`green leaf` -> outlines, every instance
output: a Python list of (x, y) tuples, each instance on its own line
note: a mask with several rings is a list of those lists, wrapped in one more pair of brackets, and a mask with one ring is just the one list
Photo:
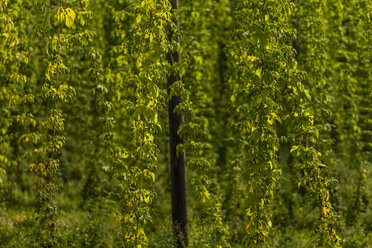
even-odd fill
[(71, 28), (74, 22), (76, 16), (75, 12), (70, 8), (66, 8), (68, 9), (65, 9), (65, 25), (69, 28)]

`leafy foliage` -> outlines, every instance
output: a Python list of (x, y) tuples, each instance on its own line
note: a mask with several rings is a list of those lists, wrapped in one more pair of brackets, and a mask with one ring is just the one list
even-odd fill
[[(182, 121), (177, 133), (185, 140), (176, 147), (178, 156), (186, 154), (189, 247), (368, 247), (372, 241), (371, 174), (371, 140), (372, 4), (370, 0), (308, 0), (249, 1), (233, 0), (179, 1), (179, 10), (172, 9), (170, 1), (152, 0), (57, 0), (45, 1), (0, 0), (0, 245), (7, 247), (183, 247), (172, 227), (170, 154), (169, 137), (168, 104), (174, 96), (181, 101), (174, 109)], [(177, 80), (168, 88), (167, 78), (174, 76)], [(180, 54), (180, 60), (172, 61), (170, 54)]]

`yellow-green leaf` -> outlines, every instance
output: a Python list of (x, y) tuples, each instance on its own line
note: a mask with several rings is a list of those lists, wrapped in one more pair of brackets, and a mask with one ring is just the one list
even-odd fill
[(262, 68), (258, 68), (255, 72), (255, 73), (259, 78), (263, 77), (261, 76)]
[(65, 25), (69, 28), (71, 28), (74, 22), (76, 15), (74, 11), (72, 9), (68, 8), (66, 9), (65, 10)]

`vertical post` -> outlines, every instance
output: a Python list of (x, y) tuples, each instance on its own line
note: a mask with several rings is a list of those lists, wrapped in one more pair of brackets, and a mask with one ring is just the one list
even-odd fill
[[(168, 104), (169, 118), (170, 155), (171, 171), (172, 197), (172, 222), (173, 230), (176, 240), (177, 247), (182, 248), (188, 246), (188, 234), (187, 213), (186, 190), (186, 175), (185, 171), (186, 161), (185, 152), (179, 153), (177, 156), (177, 145), (184, 143), (184, 139), (178, 134), (178, 129), (184, 120), (183, 116), (174, 112), (176, 106), (180, 104), (182, 100), (180, 96), (172, 96)], [(172, 65), (179, 61), (180, 56), (177, 51), (171, 51), (167, 54), (167, 58), (171, 66)], [(167, 80), (168, 94), (170, 94), (170, 87), (174, 82), (182, 80), (179, 73), (169, 75)], [(178, 9), (178, 0), (170, 0), (172, 7), (172, 12)], [(179, 26), (178, 16), (174, 16), (173, 21), (178, 28)], [(169, 35), (169, 39), (171, 42), (175, 34), (171, 31)]]

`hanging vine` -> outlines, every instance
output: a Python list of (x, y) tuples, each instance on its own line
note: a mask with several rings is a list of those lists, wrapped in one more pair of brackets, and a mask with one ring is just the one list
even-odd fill
[(183, 79), (183, 85), (179, 86), (180, 95), (182, 96), (183, 102), (178, 111), (185, 116), (185, 121), (181, 126), (179, 131), (181, 135), (185, 137), (186, 141), (184, 146), (179, 147), (180, 151), (186, 151), (188, 157), (187, 166), (190, 168), (189, 179), (191, 187), (191, 193), (195, 195), (196, 203), (192, 214), (191, 222), (195, 228), (195, 233), (200, 232), (201, 237), (190, 245), (196, 246), (213, 245), (217, 247), (229, 247), (226, 238), (228, 233), (222, 221), (222, 216), (220, 198), (217, 194), (218, 193), (216, 173), (217, 169), (216, 162), (213, 152), (212, 138), (211, 133), (212, 129), (211, 122), (215, 121), (208, 118), (213, 112), (213, 97), (207, 93), (213, 91), (216, 78), (215, 71), (218, 58), (218, 46), (217, 42), (212, 35), (213, 28), (213, 21), (216, 16), (213, 11), (213, 1), (204, 1), (199, 3), (186, 1), (182, 3), (180, 10), (181, 52), (181, 57), (180, 71), (184, 72)]
[[(119, 215), (122, 222), (122, 242), (129, 247), (138, 247), (147, 246), (149, 241), (145, 232), (145, 224), (151, 220), (150, 206), (155, 193), (152, 188), (155, 181), (155, 174), (157, 166), (158, 149), (153, 136), (161, 130), (158, 118), (158, 110), (165, 98), (164, 94), (160, 89), (165, 79), (167, 67), (164, 59), (168, 49), (167, 42), (166, 28), (170, 25), (170, 6), (166, 1), (137, 1), (124, 3), (131, 8), (122, 9), (117, 5), (111, 5), (117, 29), (112, 30), (115, 37), (121, 41), (111, 51), (118, 55), (112, 63), (113, 69), (108, 75), (116, 76), (119, 95), (114, 97), (122, 103), (121, 107), (130, 117), (127, 122), (129, 133), (126, 134), (130, 142), (125, 142), (125, 148), (121, 153), (122, 160), (118, 165), (122, 167), (115, 169), (120, 180), (119, 187), (121, 191), (116, 194), (119, 199)], [(125, 22), (129, 26), (124, 26)]]
[[(321, 2), (315, 2), (311, 4), (299, 4), (296, 12), (298, 23), (296, 23), (298, 29), (299, 35), (296, 40), (298, 61), (302, 72), (297, 69), (297, 61), (290, 61), (291, 67), (283, 71), (293, 77), (283, 89), (285, 97), (282, 98), (285, 107), (283, 122), (291, 129), (287, 139), (292, 145), (290, 152), (295, 160), (295, 166), (303, 173), (301, 178), (298, 181), (298, 186), (307, 187), (306, 201), (317, 205), (319, 213), (319, 218), (315, 225), (316, 229), (314, 233), (317, 238), (317, 245), (320, 247), (339, 247), (339, 243), (340, 239), (336, 233), (334, 226), (337, 217), (330, 200), (330, 194), (329, 189), (334, 181), (327, 172), (327, 166), (322, 163), (328, 163), (327, 158), (321, 159), (322, 153), (314, 148), (320, 149), (328, 157), (331, 143), (332, 145), (332, 139), (324, 139), (325, 135), (330, 132), (330, 127), (328, 122), (330, 109), (329, 105), (329, 99), (326, 93), (327, 85), (324, 76), (324, 70), (322, 64), (325, 54), (325, 42), (322, 33), (323, 28), (320, 9), (322, 8)], [(310, 19), (305, 17), (312, 11), (316, 12), (320, 15)], [(311, 93), (304, 85), (311, 87)], [(316, 52), (312, 49), (317, 49), (316, 56), (312, 55)]]
[(2, 45), (0, 53), (3, 60), (0, 66), (1, 80), (3, 83), (0, 88), (2, 93), (0, 98), (1, 105), (0, 114), (1, 118), (0, 159), (0, 195), (5, 189), (6, 169), (9, 168), (9, 176), (15, 174), (13, 167), (18, 167), (23, 158), (21, 158), (24, 152), (21, 146), (32, 140), (22, 139), (28, 127), (36, 125), (33, 115), (28, 112), (27, 104), (34, 100), (32, 95), (28, 93), (26, 82), (27, 77), (21, 67), (28, 63), (28, 58), (24, 49), (23, 43), (21, 39), (22, 26), (18, 22), (17, 16), (24, 10), (20, 1), (2, 1), (0, 4), (0, 27), (1, 37), (0, 41)]
[(67, 51), (71, 46), (73, 37), (69, 31), (72, 27), (75, 20), (76, 14), (73, 9), (64, 7), (62, 0), (57, 3), (45, 4), (43, 7), (50, 12), (45, 24), (49, 28), (48, 33), (49, 37), (47, 45), (47, 54), (49, 61), (45, 74), (45, 82), (40, 92), (43, 98), (48, 114), (42, 122), (42, 126), (44, 130), (42, 145), (39, 149), (37, 162), (30, 164), (30, 170), (34, 172), (38, 177), (36, 181), (39, 187), (38, 196), (40, 203), (40, 208), (38, 214), (39, 231), (38, 244), (44, 247), (52, 247), (56, 245), (56, 226), (57, 204), (53, 196), (57, 192), (58, 188), (56, 182), (58, 170), (61, 165), (60, 158), (61, 149), (65, 142), (66, 138), (63, 133), (65, 120), (62, 114), (62, 105), (67, 103), (75, 94), (75, 90), (68, 82), (67, 74), (68, 70), (66, 59)]
[[(366, 183), (369, 156), (367, 151), (370, 150), (366, 141), (370, 135), (370, 131), (366, 124), (370, 118), (370, 106), (368, 94), (368, 83), (370, 80), (370, 71), (371, 63), (366, 51), (370, 49), (369, 45), (370, 27), (370, 15), (368, 11), (369, 1), (358, 1), (351, 3), (343, 1), (329, 1), (326, 6), (330, 14), (327, 19), (329, 23), (327, 31), (327, 37), (329, 41), (329, 51), (330, 57), (327, 66), (327, 76), (334, 85), (334, 93), (335, 102), (333, 110), (334, 114), (335, 132), (337, 135), (337, 142), (335, 148), (337, 154), (336, 161), (338, 165), (337, 172), (340, 178), (340, 186), (336, 189), (340, 191), (338, 201), (341, 209), (348, 209), (341, 212), (347, 226), (355, 225), (359, 216), (367, 209), (368, 203), (367, 198)], [(353, 187), (341, 187), (341, 185), (353, 185)], [(352, 195), (345, 194), (345, 192), (353, 191)], [(354, 242), (348, 237), (346, 242)]]
[(245, 244), (251, 246), (269, 246), (270, 240), (268, 235), (272, 225), (270, 206), (275, 184), (280, 174), (277, 164), (277, 153), (279, 145), (279, 139), (276, 129), (277, 123), (281, 123), (281, 106), (277, 100), (284, 83), (292, 79), (292, 75), (283, 73), (285, 69), (291, 65), (291, 48), (286, 43), (292, 35), (291, 31), (285, 21), (292, 11), (292, 5), (287, 1), (271, 1), (265, 2), (254, 1), (250, 2), (238, 2), (232, 3), (233, 30), (231, 34), (233, 38), (227, 49), (231, 67), (231, 71), (229, 81), (231, 114), (233, 121), (229, 124), (234, 131), (232, 139), (235, 150), (235, 155), (230, 162), (230, 166), (235, 167), (242, 176), (236, 183), (242, 185), (244, 194), (239, 195), (244, 198), (241, 201), (247, 217), (245, 227), (246, 231)]

